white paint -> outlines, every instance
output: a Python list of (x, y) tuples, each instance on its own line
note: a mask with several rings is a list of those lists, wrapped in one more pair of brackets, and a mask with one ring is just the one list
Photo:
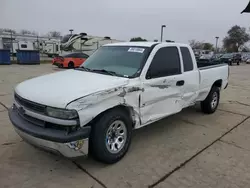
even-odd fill
[(68, 103), (79, 98), (95, 93), (104, 91), (110, 89), (125, 85), (128, 83), (128, 78), (116, 77), (88, 72), (83, 71), (71, 70), (54, 73), (24, 81), (17, 86), (15, 90), (17, 94), (28, 100), (41, 104), (59, 108), (65, 108)]
[(159, 43), (157, 42), (121, 42), (117, 43), (113, 43), (102, 45), (105, 46), (124, 46), (139, 47), (151, 47), (153, 45)]
[(228, 66), (221, 66), (212, 69), (208, 69), (200, 70), (200, 80), (199, 95), (197, 99), (195, 100), (199, 101), (203, 101), (206, 97), (211, 88), (211, 85), (217, 80), (222, 80), (222, 89), (225, 88), (225, 87), (228, 82)]
[[(133, 119), (135, 123), (135, 128), (139, 128), (170, 115), (178, 112), (186, 107), (194, 104), (194, 102), (204, 100), (208, 94), (213, 83), (218, 80), (222, 79), (222, 88), (225, 87), (228, 81), (228, 66), (215, 67), (211, 69), (198, 70), (196, 63), (195, 58), (191, 48), (188, 45), (175, 43), (161, 43), (156, 46), (149, 56), (139, 78), (132, 79), (116, 77), (112, 76), (75, 70), (71, 70), (52, 74), (36, 78), (23, 82), (17, 86), (16, 91), (21, 97), (38, 103), (54, 107), (72, 109), (76, 109), (79, 114), (81, 126), (84, 126), (101, 113), (120, 104), (129, 108)], [(182, 57), (180, 53), (180, 58), (182, 74), (147, 80), (145, 77), (148, 69), (155, 54), (161, 47), (176, 46), (179, 50), (179, 54), (182, 46), (188, 47), (192, 55), (194, 67), (193, 71), (183, 72)], [(131, 43), (124, 43), (110, 44), (107, 46), (119, 46), (144, 47), (151, 46), (156, 43), (146, 42), (133, 42)], [(176, 82), (183, 79), (185, 82), (184, 86), (176, 86)]]

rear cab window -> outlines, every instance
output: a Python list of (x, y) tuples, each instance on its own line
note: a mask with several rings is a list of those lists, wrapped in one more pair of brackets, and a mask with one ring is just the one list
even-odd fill
[(180, 47), (181, 52), (183, 61), (184, 72), (191, 71), (192, 71), (194, 67), (193, 66), (193, 62), (190, 51), (187, 47)]
[(146, 75), (146, 79), (150, 79), (163, 77), (181, 74), (181, 64), (180, 60), (179, 51), (177, 47), (173, 46), (168, 46), (170, 47), (163, 47), (158, 50), (155, 55), (151, 63), (147, 73)]

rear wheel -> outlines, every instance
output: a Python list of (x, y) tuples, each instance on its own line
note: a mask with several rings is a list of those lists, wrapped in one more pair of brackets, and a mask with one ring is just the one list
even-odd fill
[(240, 61), (239, 62), (238, 60), (237, 65), (240, 65)]
[(74, 68), (74, 63), (72, 61), (68, 63), (68, 68)]
[(118, 161), (123, 158), (126, 153), (127, 152), (131, 142), (132, 130), (132, 122), (125, 110), (121, 109), (115, 109), (107, 112), (103, 115), (96, 121), (92, 127), (90, 139), (90, 145), (91, 155), (96, 159), (102, 162), (110, 164), (114, 163)]
[(211, 114), (215, 112), (218, 106), (220, 98), (220, 89), (218, 87), (214, 86), (213, 86), (210, 92), (205, 100), (201, 102), (201, 108), (203, 112), (207, 114)]
[(58, 66), (59, 68), (63, 68), (63, 64), (59, 64)]

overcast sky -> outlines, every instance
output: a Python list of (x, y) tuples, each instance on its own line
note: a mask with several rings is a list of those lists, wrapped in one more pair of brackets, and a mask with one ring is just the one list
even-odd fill
[(237, 24), (249, 28), (250, 26), (250, 14), (239, 14), (248, 4), (249, 0), (123, 0), (125, 1), (117, 0), (0, 0), (0, 28), (12, 28), (17, 30), (26, 29), (38, 31), (41, 35), (52, 30), (57, 30), (66, 35), (71, 27), (76, 33), (85, 32), (90, 35), (105, 36), (122, 40), (128, 40), (132, 37), (140, 36), (149, 40), (160, 39), (160, 28), (162, 24), (167, 25), (164, 34), (164, 39), (170, 39), (179, 42), (187, 42), (192, 39), (214, 43), (214, 37), (218, 36), (222, 39), (226, 34), (227, 30), (233, 25)]

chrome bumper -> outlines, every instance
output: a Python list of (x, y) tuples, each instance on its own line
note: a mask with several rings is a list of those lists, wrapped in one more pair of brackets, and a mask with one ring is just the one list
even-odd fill
[(62, 155), (65, 157), (72, 158), (77, 157), (84, 156), (88, 154), (88, 139), (79, 140), (74, 142), (66, 143), (60, 143), (49, 141), (34, 137), (21, 131), (20, 130), (15, 128), (15, 130), (23, 140), (30, 144), (42, 149), (53, 153)]
[(89, 143), (88, 143), (91, 127), (84, 127), (74, 132), (66, 134), (66, 132), (53, 129), (50, 129), (38, 126), (28, 121), (21, 116), (16, 108), (11, 108), (9, 111), (9, 117), (16, 131), (24, 140), (32, 145), (36, 146), (45, 150), (55, 153), (59, 153), (64, 156), (69, 158), (83, 156), (88, 154), (88, 149)]

